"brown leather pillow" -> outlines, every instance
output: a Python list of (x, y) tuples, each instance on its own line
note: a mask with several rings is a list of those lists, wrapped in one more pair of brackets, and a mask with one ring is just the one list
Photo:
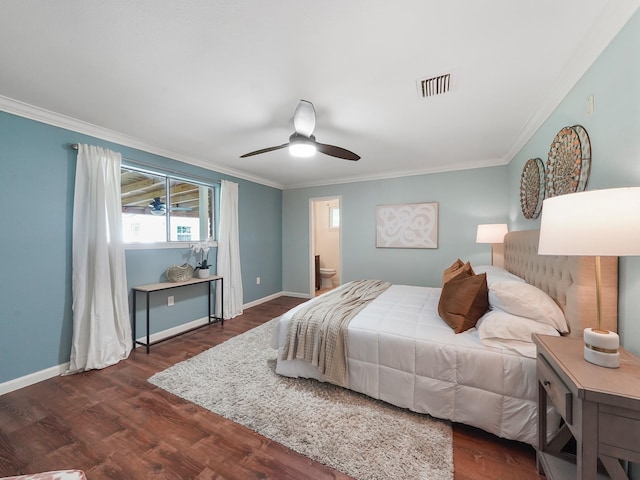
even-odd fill
[(465, 263), (458, 259), (450, 266), (443, 271), (442, 284), (443, 285), (463, 271), (474, 275), (473, 270), (469, 262)]
[(485, 273), (474, 275), (466, 271), (462, 271), (443, 285), (438, 307), (438, 312), (441, 318), (457, 333), (461, 333), (475, 326), (479, 318), (489, 309), (488, 290)]

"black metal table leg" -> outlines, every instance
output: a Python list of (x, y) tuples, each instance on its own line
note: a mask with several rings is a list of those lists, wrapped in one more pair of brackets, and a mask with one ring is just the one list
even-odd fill
[(208, 312), (207, 319), (208, 323), (211, 323), (211, 281), (210, 279), (208, 284), (209, 288), (209, 291), (207, 292), (209, 296), (209, 300), (207, 303), (207, 314)]
[(136, 339), (136, 303), (137, 292), (136, 290), (132, 290), (133, 294), (133, 300), (132, 298), (133, 308), (132, 316), (133, 318), (132, 332), (133, 338), (133, 348), (135, 349), (137, 344)]
[(149, 297), (150, 293), (146, 291), (146, 353), (148, 354), (150, 350), (150, 332), (149, 334), (150, 326), (150, 312)]

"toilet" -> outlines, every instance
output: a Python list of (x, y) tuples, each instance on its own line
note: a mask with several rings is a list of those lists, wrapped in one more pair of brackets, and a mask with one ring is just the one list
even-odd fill
[(331, 268), (319, 268), (321, 280), (321, 288), (333, 288), (333, 283), (331, 279), (336, 273), (336, 270)]

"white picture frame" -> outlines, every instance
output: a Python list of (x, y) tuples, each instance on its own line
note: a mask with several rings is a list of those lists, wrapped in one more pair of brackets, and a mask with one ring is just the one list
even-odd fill
[(376, 248), (407, 248), (430, 249), (438, 248), (438, 202), (433, 202), (391, 205), (380, 205), (376, 207)]

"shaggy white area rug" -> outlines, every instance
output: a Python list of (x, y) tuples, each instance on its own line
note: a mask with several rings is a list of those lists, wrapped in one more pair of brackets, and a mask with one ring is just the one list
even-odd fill
[(453, 455), (450, 423), (401, 409), (333, 385), (312, 380), (286, 378), (275, 373), (276, 351), (268, 345), (275, 323), (271, 321), (152, 376), (149, 382), (263, 435), (302, 454), (359, 480), (408, 479), (453, 480)]

